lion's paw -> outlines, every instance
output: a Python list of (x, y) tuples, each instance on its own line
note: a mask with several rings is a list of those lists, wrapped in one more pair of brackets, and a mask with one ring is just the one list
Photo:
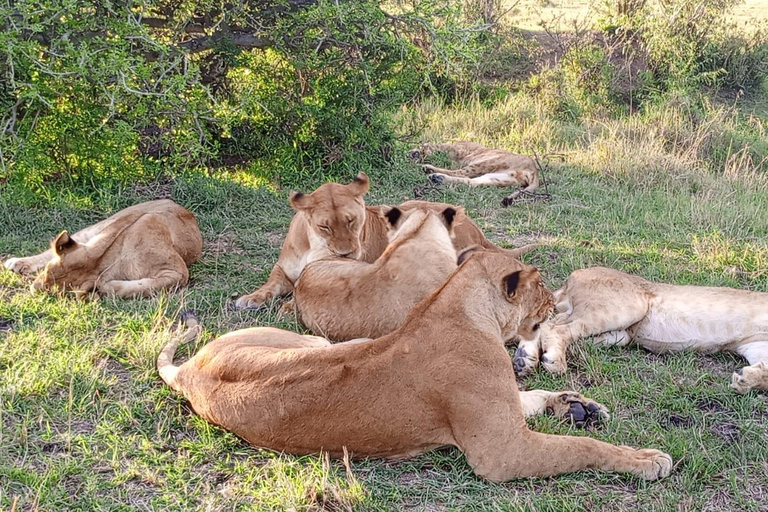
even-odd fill
[(628, 344), (630, 340), (628, 333), (624, 330), (615, 330), (613, 331), (609, 331), (593, 337), (593, 343), (600, 346), (624, 346)]
[(277, 316), (278, 318), (282, 318), (288, 316), (296, 314), (295, 302), (294, 300), (290, 300), (282, 304), (278, 311)]
[(658, 450), (652, 449), (640, 449), (634, 451), (634, 456), (638, 463), (637, 470), (633, 472), (638, 476), (646, 480), (655, 480), (669, 476), (673, 467), (673, 462), (671, 456)]
[(578, 427), (582, 428), (597, 425), (610, 419), (608, 408), (603, 405), (576, 392), (565, 391), (554, 395), (547, 401), (546, 408), (547, 412), (557, 417), (570, 420)]
[(757, 387), (762, 387), (761, 383), (768, 380), (768, 369), (765, 363), (761, 362), (754, 365), (742, 368), (732, 374), (731, 382), (729, 387), (738, 393), (743, 394)]
[(542, 355), (541, 360), (542, 366), (551, 373), (561, 375), (565, 373), (567, 369), (567, 364), (564, 355), (560, 355), (550, 352), (546, 352)]
[(249, 309), (256, 310), (260, 309), (266, 300), (261, 297), (258, 293), (244, 295), (237, 299), (235, 303), (235, 309)]
[(5, 268), (19, 274), (27, 274), (32, 272), (31, 265), (27, 262), (25, 258), (10, 258), (4, 262)]
[(436, 184), (440, 184), (444, 182), (445, 178), (443, 175), (437, 174), (431, 174), (430, 173), (429, 178), (432, 182)]
[(519, 344), (514, 354), (513, 361), (514, 370), (518, 376), (525, 376), (533, 373), (539, 362), (539, 357), (538, 353), (533, 353), (530, 346), (528, 349)]

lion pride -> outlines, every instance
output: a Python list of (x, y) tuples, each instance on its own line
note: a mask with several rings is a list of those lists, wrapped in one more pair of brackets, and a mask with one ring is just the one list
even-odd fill
[[(359, 173), (350, 184), (328, 183), (324, 184), (310, 194), (295, 192), (291, 194), (290, 202), (296, 213), (291, 222), (277, 262), (273, 268), (266, 283), (254, 292), (240, 297), (236, 302), (237, 308), (256, 308), (271, 299), (289, 294), (307, 263), (331, 256), (344, 257), (372, 263), (383, 253), (388, 243), (388, 233), (387, 220), (382, 216), (387, 206), (366, 206), (362, 197), (369, 191), (369, 179), (365, 173)], [(479, 245), (487, 249), (510, 254), (517, 257), (534, 248), (534, 244), (511, 250), (502, 249), (489, 242), (474, 222), (466, 215), (454, 223), (454, 245), (458, 252), (472, 245)], [(439, 213), (452, 205), (420, 201), (408, 201), (398, 206), (401, 210), (428, 209)]]
[[(490, 251), (472, 252), (440, 288), (413, 308), (401, 328), (375, 340), (331, 345), (324, 339), (266, 327), (233, 331), (209, 343), (185, 364), (176, 367), (172, 361), (181, 338), (168, 342), (156, 361), (161, 379), (187, 399), (199, 416), (236, 434), (255, 446), (296, 454), (325, 452), (338, 457), (348, 451), (353, 457), (408, 457), (444, 446), (458, 446), (477, 475), (498, 482), (523, 477), (546, 476), (590, 469), (629, 473), (648, 480), (666, 477), (672, 470), (672, 458), (661, 451), (612, 445), (589, 437), (549, 435), (530, 430), (524, 418), (531, 405), (519, 390), (505, 343), (516, 337), (537, 337), (535, 326), (546, 320), (554, 304), (536, 269), (525, 265), (509, 255)], [(193, 324), (186, 339), (194, 338), (200, 327)], [(533, 405), (540, 410), (548, 408), (546, 398)]]

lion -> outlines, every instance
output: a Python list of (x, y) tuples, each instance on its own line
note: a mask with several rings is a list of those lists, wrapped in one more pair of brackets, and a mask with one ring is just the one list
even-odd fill
[(91, 291), (123, 298), (146, 297), (159, 290), (185, 286), (189, 277), (188, 267), (200, 257), (202, 249), (202, 237), (195, 218), (191, 212), (172, 201), (166, 199), (141, 203), (122, 210), (107, 219), (71, 235), (65, 230), (55, 237), (49, 250), (33, 256), (7, 259), (5, 267), (17, 273), (28, 274), (41, 270), (31, 286), (32, 290), (50, 290), (55, 288), (73, 292), (80, 297)]
[(316, 261), (306, 266), (296, 283), (293, 302), (298, 319), (314, 333), (335, 341), (380, 337), (398, 328), (413, 307), (441, 285), (445, 279), (456, 267), (457, 255), (451, 238), (454, 219), (465, 215), (462, 209), (446, 207), (440, 215), (430, 210), (415, 209), (405, 212), (394, 206), (384, 214), (391, 227), (390, 243), (380, 257), (372, 263), (342, 258), (332, 258)]
[(443, 152), (460, 169), (454, 170), (441, 168), (428, 164), (422, 164), (422, 168), (430, 175), (430, 180), (435, 183), (459, 183), (475, 187), (517, 187), (521, 189), (504, 198), (503, 205), (507, 206), (523, 193), (529, 193), (539, 188), (541, 181), (537, 167), (533, 159), (525, 155), (515, 154), (505, 150), (491, 149), (477, 143), (465, 141), (461, 142), (437, 144), (426, 143), (408, 152), (411, 160), (422, 161), (434, 152)]
[[(210, 342), (181, 367), (171, 363), (181, 338), (172, 339), (160, 352), (156, 365), (163, 381), (189, 401), (197, 415), (236, 434), (255, 446), (292, 454), (327, 453), (337, 458), (348, 452), (352, 457), (401, 458), (452, 444), (460, 449), (476, 474), (495, 483), (521, 477), (539, 477), (590, 469), (630, 473), (649, 481), (670, 475), (673, 459), (662, 451), (617, 446), (586, 437), (549, 435), (529, 430), (524, 414), (550, 407), (559, 411), (571, 407), (557, 396), (519, 393), (511, 361), (503, 345), (513, 337), (534, 338), (553, 307), (552, 297), (537, 270), (506, 254), (489, 251), (472, 252), (435, 292), (414, 307), (401, 327), (389, 334), (371, 341), (330, 344), (324, 339), (271, 328), (253, 328), (232, 332)], [(193, 339), (200, 329), (193, 324), (185, 339)]]
[[(297, 211), (291, 222), (277, 262), (273, 268), (266, 283), (258, 289), (237, 299), (235, 306), (239, 308), (258, 308), (271, 299), (287, 295), (293, 291), (294, 285), (306, 265), (311, 262), (328, 257), (343, 257), (373, 263), (384, 251), (388, 243), (388, 233), (387, 220), (381, 215), (388, 206), (366, 206), (362, 197), (369, 191), (369, 179), (365, 173), (359, 173), (350, 184), (325, 183), (310, 194), (291, 192), (290, 204)], [(453, 223), (454, 244), (458, 251), (473, 245), (479, 245), (488, 250), (507, 252), (517, 257), (535, 248), (538, 244), (531, 244), (512, 250), (502, 249), (489, 242), (469, 216), (465, 215)], [(414, 209), (429, 209), (439, 213), (451, 205), (421, 201), (409, 201), (397, 206), (404, 211)]]
[(652, 282), (611, 268), (595, 267), (573, 271), (563, 287), (554, 293), (557, 315), (542, 328), (541, 343), (543, 354), (540, 361), (549, 372), (562, 373), (566, 370), (566, 350), (571, 341), (592, 335), (595, 343), (605, 346), (624, 346), (634, 340), (643, 347), (655, 353), (680, 351), (690, 349), (702, 352), (727, 351), (736, 353), (746, 358), (750, 365), (733, 373), (730, 387), (742, 394), (752, 389), (768, 390), (768, 293), (764, 293), (720, 287), (686, 286)]

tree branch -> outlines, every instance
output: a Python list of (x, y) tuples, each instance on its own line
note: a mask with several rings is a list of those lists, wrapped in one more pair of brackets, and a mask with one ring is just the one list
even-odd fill
[(250, 34), (230, 33), (219, 33), (209, 36), (202, 36), (178, 43), (178, 47), (192, 54), (201, 52), (213, 48), (217, 43), (227, 41), (239, 48), (250, 49), (256, 48), (261, 49), (266, 48), (274, 44), (271, 39)]

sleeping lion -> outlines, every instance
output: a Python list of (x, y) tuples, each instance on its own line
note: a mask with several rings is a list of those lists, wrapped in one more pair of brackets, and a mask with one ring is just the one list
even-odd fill
[(768, 294), (722, 287), (684, 286), (653, 282), (609, 268), (595, 267), (573, 271), (563, 288), (555, 292), (556, 316), (542, 327), (541, 341), (543, 366), (551, 372), (562, 373), (566, 370), (566, 348), (570, 342), (582, 337), (593, 336), (596, 344), (624, 346), (633, 340), (652, 352), (671, 352), (689, 349), (704, 352), (725, 351), (737, 353), (747, 359), (749, 365), (733, 373), (730, 387), (742, 394), (752, 389), (768, 390)]

